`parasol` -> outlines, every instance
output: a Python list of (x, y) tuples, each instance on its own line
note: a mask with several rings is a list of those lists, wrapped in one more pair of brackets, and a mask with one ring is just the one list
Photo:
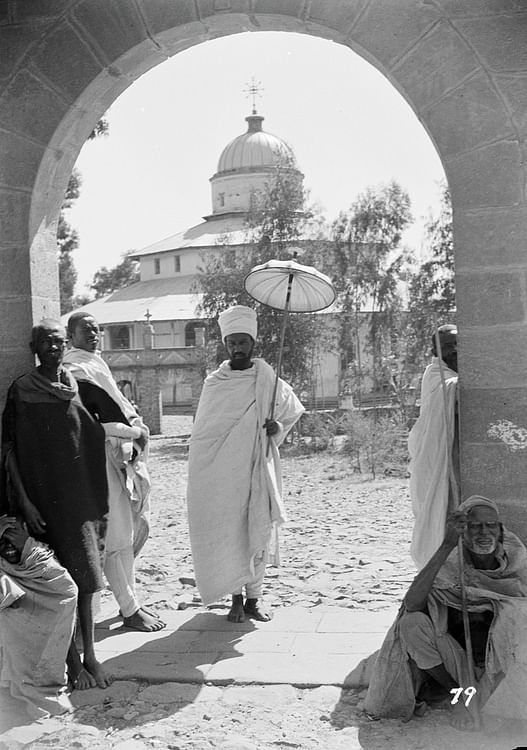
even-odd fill
[[(245, 289), (253, 299), (276, 310), (284, 311), (281, 329), (276, 375), (271, 406), (270, 420), (273, 418), (277, 386), (280, 375), (285, 332), (289, 313), (316, 312), (328, 307), (336, 300), (336, 293), (330, 278), (313, 267), (300, 264), (294, 260), (273, 260), (254, 267), (246, 276), (244, 282)], [(297, 256), (295, 251), (293, 258)]]

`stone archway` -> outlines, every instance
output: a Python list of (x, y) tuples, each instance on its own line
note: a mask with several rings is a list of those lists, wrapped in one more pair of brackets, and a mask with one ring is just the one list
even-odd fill
[(0, 9), (0, 226), (1, 259), (0, 302), (2, 309), (0, 395), (3, 399), (8, 382), (31, 363), (26, 343), (32, 321), (59, 312), (55, 241), (57, 215), (68, 178), (80, 148), (101, 114), (132, 81), (160, 62), (186, 48), (206, 40), (243, 31), (281, 30), (317, 35), (349, 46), (377, 67), (409, 102), (434, 142), (445, 167), (453, 199), (460, 340), (463, 494), (483, 490), (501, 501), (506, 521), (527, 539), (527, 525), (521, 514), (527, 471), (523, 450), (510, 450), (511, 423), (527, 427), (527, 328), (526, 317), (527, 295), (525, 167), (525, 144), (527, 129), (527, 13), (516, 0), (497, 3), (460, 0), (232, 0), (74, 0), (27, 2), (6, 1)]

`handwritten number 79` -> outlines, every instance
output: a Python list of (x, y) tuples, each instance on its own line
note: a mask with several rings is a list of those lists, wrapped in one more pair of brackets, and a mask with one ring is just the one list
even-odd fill
[(452, 706), (457, 703), (462, 693), (466, 694), (465, 707), (469, 705), (470, 701), (477, 691), (475, 687), (470, 686), (464, 689), (463, 687), (455, 688), (451, 689), (450, 693), (454, 695), (451, 701)]

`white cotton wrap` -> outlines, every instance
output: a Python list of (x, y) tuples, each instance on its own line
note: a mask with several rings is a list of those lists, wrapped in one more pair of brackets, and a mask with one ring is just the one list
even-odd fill
[(449, 483), (448, 455), (452, 450), (455, 422), (455, 409), (458, 377), (456, 373), (443, 364), (449, 422), (449, 434), (446, 427), (445, 412), (438, 358), (434, 358), (433, 362), (426, 369), (422, 379), (420, 416), (410, 431), (408, 442), (410, 461), (410, 474), (409, 489), (415, 521), (411, 546), (411, 555), (418, 569), (422, 568), (438, 548), (443, 540), (448, 506)]
[(278, 446), (305, 409), (287, 384), (279, 379), (275, 404), (275, 419), (281, 423), (280, 433), (271, 439), (267, 456), (267, 435), (263, 425), (269, 415), (275, 376), (273, 369), (263, 360), (255, 358), (253, 366), (246, 370), (232, 370), (227, 360), (206, 379), (197, 412), (190, 443), (188, 488), (187, 495), (190, 536), (196, 581), (203, 603), (209, 604), (236, 590), (246, 582), (252, 571), (254, 555), (269, 547), (271, 564), (278, 564), (277, 527), (286, 520), (281, 494), (281, 478)]

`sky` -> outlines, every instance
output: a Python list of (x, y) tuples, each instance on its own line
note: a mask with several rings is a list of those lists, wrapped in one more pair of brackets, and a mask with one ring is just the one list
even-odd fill
[(253, 77), (263, 89), (256, 101), (257, 111), (264, 116), (263, 129), (285, 140), (293, 148), (312, 200), (321, 206), (328, 221), (350, 206), (363, 189), (396, 180), (409, 192), (416, 225), (406, 233), (405, 243), (420, 254), (425, 220), (439, 211), (440, 184), (445, 173), (431, 140), (406, 101), (379, 71), (347, 47), (319, 38), (286, 32), (254, 32), (229, 36), (199, 44), (180, 53), (141, 76), (112, 105), (107, 113), (109, 136), (86, 142), (76, 162), (82, 177), (81, 196), (66, 217), (80, 235), (80, 246), (73, 258), (79, 275), (76, 293), (84, 293), (99, 267), (116, 265), (126, 251), (135, 251), (199, 223), (211, 210), (210, 177), (215, 173), (221, 152), (229, 142), (248, 129), (244, 118), (251, 113), (252, 100), (245, 92)]

